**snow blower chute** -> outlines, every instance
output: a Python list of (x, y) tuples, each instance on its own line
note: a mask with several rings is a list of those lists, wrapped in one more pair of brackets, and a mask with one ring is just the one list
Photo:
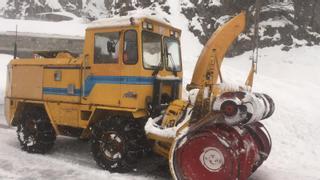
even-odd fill
[(192, 81), (187, 87), (189, 94), (189, 100), (176, 100), (171, 103), (163, 114), (156, 118), (150, 118), (145, 127), (148, 138), (155, 140), (153, 150), (161, 155), (168, 158), (171, 173), (174, 179), (183, 180), (206, 180), (210, 179), (219, 180), (245, 180), (267, 159), (271, 149), (271, 140), (268, 131), (259, 121), (270, 117), (274, 111), (274, 102), (268, 95), (252, 92), (252, 83), (256, 65), (254, 62), (245, 85), (241, 86), (230, 85), (224, 82), (220, 71), (221, 64), (227, 50), (234, 40), (245, 29), (245, 13), (242, 12), (222, 26), (213, 34), (202, 51), (195, 68)]

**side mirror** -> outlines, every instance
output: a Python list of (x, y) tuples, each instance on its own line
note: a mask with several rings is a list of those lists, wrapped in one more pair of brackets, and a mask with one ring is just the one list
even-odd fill
[(110, 54), (113, 53), (115, 53), (115, 43), (112, 41), (108, 41), (107, 44), (107, 49)]

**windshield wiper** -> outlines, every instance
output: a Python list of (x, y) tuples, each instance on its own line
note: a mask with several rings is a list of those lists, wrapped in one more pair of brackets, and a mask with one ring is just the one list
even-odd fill
[(173, 67), (172, 66), (172, 71), (175, 77), (176, 76), (177, 78), (177, 70), (175, 69), (177, 69), (174, 61), (172, 57), (172, 54), (168, 52), (168, 48), (166, 43), (164, 48), (165, 53), (165, 52), (167, 63), (169, 58), (171, 62)]
[(172, 71), (175, 76), (177, 76), (177, 66), (176, 66), (171, 53), (167, 52), (167, 58), (170, 59), (171, 62), (173, 67), (172, 66)]
[(152, 66), (152, 68), (156, 68), (155, 69), (152, 74), (152, 76), (154, 76), (158, 74), (161, 68), (161, 66), (162, 60), (160, 60), (157, 66)]

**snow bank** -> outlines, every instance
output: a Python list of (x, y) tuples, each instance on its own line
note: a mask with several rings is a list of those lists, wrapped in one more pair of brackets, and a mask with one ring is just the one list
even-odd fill
[(4, 100), (6, 84), (7, 72), (7, 65), (11, 59), (13, 59), (14, 58), (10, 55), (0, 54), (0, 105), (3, 104), (4, 104)]
[(18, 32), (29, 33), (33, 33), (48, 34), (48, 36), (55, 35), (79, 36), (82, 37), (85, 35), (85, 30), (87, 25), (82, 23), (80, 19), (76, 19), (71, 21), (51, 22), (42, 21), (26, 20), (20, 20), (6, 19), (0, 18), (0, 33), (15, 32), (16, 30), (16, 25), (18, 25)]

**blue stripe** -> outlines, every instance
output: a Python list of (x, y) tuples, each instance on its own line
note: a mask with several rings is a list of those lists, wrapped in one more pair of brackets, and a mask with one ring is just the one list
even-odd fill
[(73, 94), (69, 94), (67, 88), (53, 88), (45, 87), (43, 88), (43, 92), (44, 94), (59, 95), (74, 96), (80, 96), (81, 90), (79, 89), (75, 89), (75, 93)]
[(153, 85), (154, 79), (154, 77), (148, 77), (130, 76), (88, 76), (85, 82), (85, 96), (87, 96), (89, 95), (96, 84), (119, 84), (138, 85)]
[[(44, 69), (67, 69), (78, 70), (82, 68), (83, 67), (75, 66), (45, 66)], [(90, 67), (86, 67), (86, 69), (92, 69)]]
[[(88, 76), (85, 81), (85, 96), (88, 96), (91, 92), (96, 84), (119, 84), (138, 85), (153, 85), (155, 77), (149, 77), (129, 76)], [(75, 94), (68, 94), (67, 89), (68, 88), (56, 88), (44, 87), (43, 89), (43, 93), (46, 94), (59, 95), (80, 96), (81, 94), (81, 89), (77, 89), (75, 90)]]
[(78, 70), (82, 68), (80, 67), (64, 67), (60, 66), (62, 67), (58, 66), (45, 66), (44, 69), (73, 69)]

